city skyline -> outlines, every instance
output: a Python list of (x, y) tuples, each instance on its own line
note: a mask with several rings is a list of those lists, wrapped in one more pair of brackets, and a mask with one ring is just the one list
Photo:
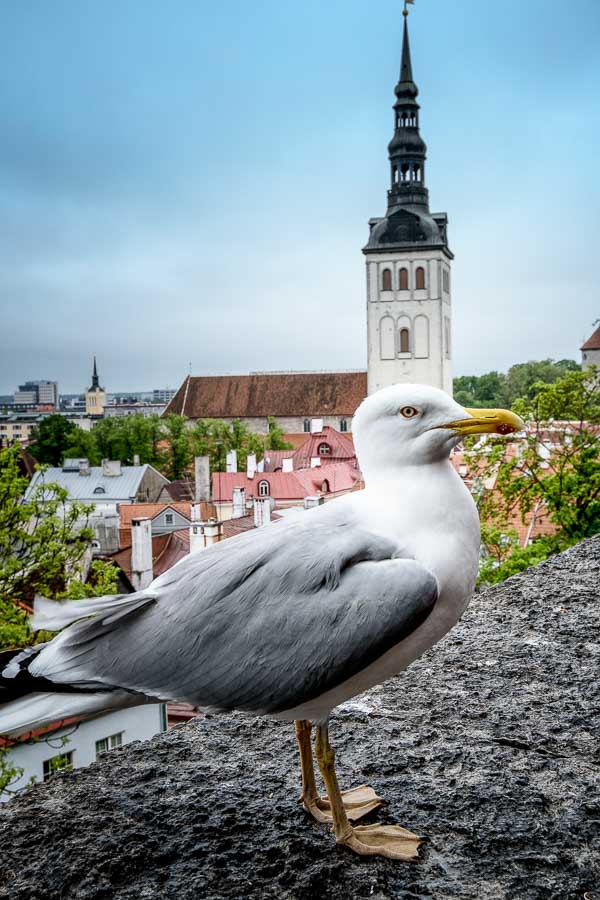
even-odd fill
[[(6, 239), (0, 249), (0, 275), (5, 343), (0, 361), (0, 395), (33, 378), (56, 379), (65, 394), (85, 390), (94, 353), (107, 391), (177, 387), (192, 368), (194, 374), (279, 370), (361, 369), (366, 366), (364, 247), (369, 217), (384, 214), (393, 95), (400, 60), (402, 4), (393, 0), (368, 8), (353, 0), (331, 3), (325, 11), (313, 0), (300, 8), (284, 3), (233, 4), (207, 13), (186, 0), (174, 12), (155, 2), (132, 1), (107, 13), (88, 0), (77, 5), (62, 0), (49, 8), (39, 1), (0, 13), (7, 40), (0, 97), (0, 215)], [(598, 255), (593, 245), (600, 190), (594, 164), (600, 125), (598, 109), (600, 10), (594, 0), (582, 0), (573, 16), (554, 0), (482, 8), (473, 0), (451, 7), (439, 0), (417, 0), (410, 13), (413, 64), (419, 88), (432, 210), (448, 210), (454, 265), (454, 375), (477, 374), (534, 358), (577, 358), (598, 317)]]

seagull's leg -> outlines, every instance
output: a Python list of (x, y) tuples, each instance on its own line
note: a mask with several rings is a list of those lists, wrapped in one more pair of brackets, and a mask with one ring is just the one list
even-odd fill
[[(305, 809), (319, 822), (332, 823), (331, 803), (328, 797), (320, 798), (316, 785), (311, 742), (312, 722), (305, 720), (297, 720), (295, 724), (297, 740), (300, 754), (302, 781), (302, 794), (300, 799)], [(380, 806), (383, 802), (369, 786), (362, 786), (343, 792), (341, 796), (347, 817), (352, 821), (356, 821), (365, 816)]]
[(422, 840), (411, 832), (398, 826), (383, 825), (361, 826), (353, 827), (350, 823), (341, 795), (334, 766), (334, 752), (330, 745), (327, 725), (318, 725), (315, 747), (315, 751), (321, 772), (330, 798), (334, 832), (337, 842), (347, 846), (360, 855), (379, 855), (394, 859), (408, 861), (418, 859), (418, 848)]

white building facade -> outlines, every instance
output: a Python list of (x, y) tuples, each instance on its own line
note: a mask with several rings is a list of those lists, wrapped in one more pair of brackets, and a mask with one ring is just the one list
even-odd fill
[(9, 800), (13, 794), (29, 785), (31, 781), (42, 782), (51, 777), (54, 772), (65, 765), (72, 769), (85, 767), (96, 761), (101, 753), (138, 740), (147, 740), (167, 729), (166, 710), (164, 704), (147, 704), (142, 706), (107, 713), (40, 735), (28, 742), (19, 742), (8, 748), (8, 762), (23, 771), (20, 777), (10, 785), (10, 792), (0, 793), (0, 803)]
[(413, 80), (407, 22), (405, 17), (400, 81), (396, 87), (395, 132), (389, 147), (391, 186), (388, 192), (388, 206), (385, 218), (371, 219), (369, 241), (363, 251), (366, 257), (367, 277), (368, 388), (369, 394), (389, 385), (405, 382), (429, 384), (452, 394), (452, 338), (451, 267), (453, 256), (447, 242), (447, 217), (445, 213), (431, 214), (429, 207), (429, 194), (425, 184), (425, 167), (427, 148), (420, 135), (418, 89)]

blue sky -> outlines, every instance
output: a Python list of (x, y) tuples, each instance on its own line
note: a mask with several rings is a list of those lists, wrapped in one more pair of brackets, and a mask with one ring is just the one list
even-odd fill
[[(1, 319), (0, 394), (27, 378), (57, 378), (63, 391), (81, 390), (89, 380), (92, 354), (98, 355), (101, 380), (110, 391), (178, 385), (191, 366), (196, 374), (273, 369), (362, 368), (366, 363), (364, 257), (368, 218), (384, 214), (388, 172), (386, 148), (392, 134), (393, 88), (398, 76), (402, 17), (400, 0), (256, 1), (217, 5), (201, 0), (52, 0), (8, 0), (0, 6), (3, 51), (0, 60), (0, 268)], [(600, 5), (597, 0), (506, 0), (496, 5), (475, 0), (416, 0), (410, 18), (414, 73), (420, 88), (422, 133), (429, 146), (428, 181), (433, 211), (447, 210), (455, 259), (454, 294), (455, 374), (478, 373), (528, 359), (574, 357), (600, 314), (599, 146), (600, 126)]]

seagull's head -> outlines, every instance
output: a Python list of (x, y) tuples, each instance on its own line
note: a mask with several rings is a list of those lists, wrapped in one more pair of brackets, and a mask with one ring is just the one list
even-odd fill
[(354, 417), (353, 432), (358, 459), (365, 477), (376, 475), (391, 475), (401, 467), (427, 464), (447, 458), (452, 450), (466, 435), (492, 433), (506, 435), (521, 431), (524, 427), (522, 420), (510, 411), (498, 409), (468, 409), (461, 406), (443, 391), (433, 387), (415, 384), (398, 384), (380, 390), (363, 401)]

